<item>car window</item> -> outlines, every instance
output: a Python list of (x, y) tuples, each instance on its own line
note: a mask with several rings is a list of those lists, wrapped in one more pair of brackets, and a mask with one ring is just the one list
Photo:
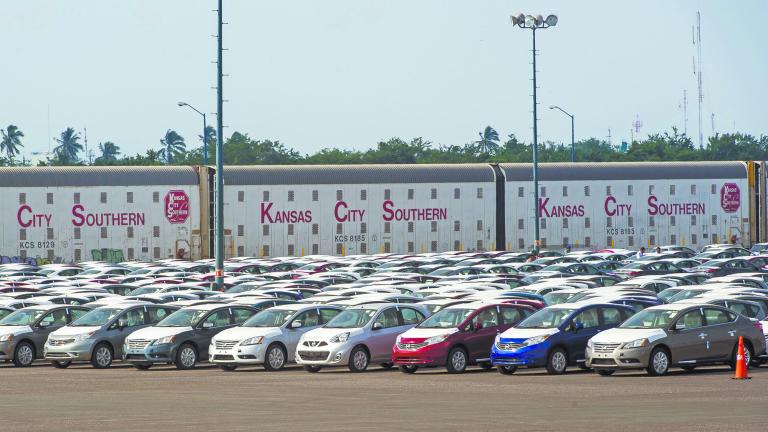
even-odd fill
[(302, 313), (296, 317), (293, 321), (297, 321), (302, 323), (302, 327), (312, 327), (320, 325), (320, 317), (316, 309), (312, 309)]
[(704, 315), (706, 319), (707, 325), (713, 325), (724, 324), (730, 322), (729, 316), (727, 312), (719, 309), (705, 308), (704, 311)]
[(395, 327), (399, 326), (399, 322), (397, 312), (394, 308), (388, 308), (381, 312), (376, 319), (375, 322), (381, 324), (383, 328), (388, 328)]
[(602, 308), (601, 310), (603, 321), (603, 325), (617, 325), (621, 323), (622, 319), (621, 312), (616, 308)]
[(253, 315), (253, 311), (249, 309), (241, 308), (232, 308), (232, 312), (235, 324), (241, 324), (251, 317)]
[(403, 320), (403, 325), (414, 325), (419, 323), (424, 320), (424, 316), (418, 311), (414, 309), (410, 308), (400, 308), (400, 312)]
[(523, 316), (519, 308), (505, 307), (500, 307), (502, 322), (505, 324), (515, 324), (521, 320), (522, 320)]
[(207, 317), (204, 321), (204, 323), (212, 323), (214, 327), (219, 327), (228, 326), (230, 323), (229, 312), (226, 308), (213, 313)]
[(703, 317), (701, 313), (700, 309), (694, 309), (684, 314), (678, 321), (678, 323), (682, 323), (685, 325), (685, 329), (693, 329), (703, 327)]
[(125, 312), (119, 317), (119, 321), (123, 322), (126, 327), (132, 327), (142, 325), (144, 324), (144, 318), (143, 307), (142, 308), (129, 310)]
[(472, 321), (473, 325), (481, 324), (483, 328), (494, 327), (499, 325), (499, 319), (498, 314), (495, 308), (489, 308), (479, 313), (474, 317)]
[(78, 319), (90, 311), (87, 310), (75, 309), (70, 309), (71, 322), (72, 322)]
[(149, 315), (149, 323), (154, 324), (160, 321), (172, 312), (164, 308), (155, 307), (151, 307), (147, 308)]
[(67, 324), (67, 317), (65, 309), (60, 309), (52, 312), (44, 316), (40, 322), (42, 324), (48, 326), (62, 326)]
[(257, 312), (260, 312), (268, 308), (270, 308), (280, 303), (273, 301), (265, 301), (253, 307), (255, 308)]
[(573, 321), (578, 322), (582, 324), (584, 328), (599, 327), (598, 310), (595, 308), (591, 308), (586, 310), (585, 310), (575, 316)]
[(323, 323), (327, 323), (337, 315), (338, 315), (340, 311), (335, 309), (323, 308), (320, 309), (320, 314), (322, 322)]

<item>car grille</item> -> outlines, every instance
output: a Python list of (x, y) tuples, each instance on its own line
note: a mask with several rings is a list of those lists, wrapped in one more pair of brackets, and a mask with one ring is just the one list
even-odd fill
[(58, 346), (70, 344), (74, 342), (74, 339), (70, 338), (68, 339), (49, 339), (49, 342), (48, 340), (50, 346)]
[(615, 361), (612, 359), (592, 359), (591, 362), (592, 365), (616, 365)]
[(621, 345), (618, 343), (594, 343), (593, 348), (593, 352), (598, 353), (612, 353)]
[(310, 351), (298, 351), (299, 356), (304, 360), (311, 361), (323, 361), (327, 359), (330, 353), (329, 351), (316, 351), (318, 352)]
[(327, 346), (328, 344), (327, 342), (323, 341), (306, 341), (302, 343), (304, 344), (302, 345), (309, 347), (318, 347)]
[(523, 345), (524, 344), (518, 343), (502, 343), (500, 342), (496, 344), (497, 348), (504, 351), (514, 351), (520, 349)]
[(46, 354), (46, 358), (70, 358), (69, 354), (65, 353), (58, 353), (50, 352)]
[(215, 361), (233, 361), (234, 359), (235, 358), (231, 355), (215, 355), (214, 358)]
[(127, 343), (128, 348), (134, 350), (139, 350), (143, 349), (151, 342), (150, 340), (136, 339), (134, 340), (128, 340)]
[(216, 341), (215, 344), (215, 348), (219, 350), (226, 350), (231, 349), (240, 341), (228, 340), (222, 340), (220, 341)]
[(424, 347), (428, 345), (427, 344), (422, 342), (423, 343), (398, 343), (397, 345), (399, 349), (408, 350), (416, 350)]

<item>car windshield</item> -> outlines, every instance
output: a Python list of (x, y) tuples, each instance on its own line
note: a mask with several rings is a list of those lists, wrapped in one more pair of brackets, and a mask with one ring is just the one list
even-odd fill
[(14, 312), (15, 312), (14, 310), (4, 309), (0, 309), (0, 320), (1, 320), (9, 315)]
[(647, 263), (631, 263), (626, 265), (621, 269), (643, 269), (644, 267)]
[(554, 265), (549, 265), (540, 270), (542, 271), (561, 271), (568, 267), (568, 265), (566, 264), (552, 264)]
[(159, 327), (185, 327), (189, 326), (194, 327), (209, 311), (205, 310), (187, 309), (183, 309), (173, 313), (161, 321), (156, 325)]
[(140, 295), (154, 293), (163, 288), (159, 287), (142, 287), (134, 290), (129, 293), (133, 296)]
[(101, 326), (107, 323), (119, 313), (120, 313), (122, 309), (110, 308), (98, 308), (87, 313), (77, 320), (70, 324), (70, 326), (78, 327), (83, 326)]
[(673, 303), (678, 301), (700, 296), (709, 291), (702, 289), (688, 289), (686, 290), (682, 290), (667, 299), (667, 303)]
[(620, 325), (620, 328), (632, 328), (636, 329), (657, 328), (661, 328), (667, 326), (675, 317), (679, 311), (675, 310), (657, 309), (646, 309), (640, 312), (639, 312)]
[(518, 328), (555, 328), (562, 324), (565, 319), (572, 313), (574, 312), (574, 309), (567, 309), (555, 308), (553, 309), (544, 309), (537, 312), (527, 318), (517, 325)]
[(475, 309), (451, 309), (443, 309), (430, 317), (419, 325), (417, 326), (420, 328), (455, 328), (465, 320)]
[(256, 290), (260, 287), (258, 286), (251, 285), (245, 284), (241, 284), (243, 285), (238, 285), (227, 290), (226, 289), (226, 293), (240, 293), (249, 291)]
[(680, 288), (667, 288), (669, 289), (665, 289), (658, 293), (657, 297), (661, 300), (667, 302), (672, 297), (678, 293), (683, 290)]
[(552, 305), (566, 303), (576, 296), (582, 293), (571, 293), (553, 292), (544, 295), (544, 300), (547, 305)]
[(350, 309), (352, 310), (347, 310), (334, 317), (326, 326), (326, 328), (360, 328), (364, 326), (369, 322), (376, 312), (374, 309)]
[(268, 309), (253, 316), (242, 325), (244, 327), (280, 327), (290, 319), (294, 315), (296, 311), (292, 310), (284, 310)]
[(442, 275), (447, 275), (455, 270), (454, 268), (448, 267), (447, 268), (443, 268), (437, 269), (429, 273), (431, 275), (441, 276)]
[(30, 325), (47, 312), (45, 310), (29, 309), (23, 309), (10, 314), (0, 321), (0, 326), (19, 326)]

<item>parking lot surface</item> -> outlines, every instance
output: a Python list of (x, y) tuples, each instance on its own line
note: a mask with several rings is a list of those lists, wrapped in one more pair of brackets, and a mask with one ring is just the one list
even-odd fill
[(311, 374), (295, 367), (272, 374), (260, 368), (245, 368), (229, 373), (208, 366), (185, 372), (169, 366), (140, 371), (118, 364), (105, 371), (78, 364), (64, 370), (56, 370), (43, 362), (26, 369), (0, 365), (2, 431), (66, 430), (71, 431), (112, 430), (213, 430), (244, 431), (267, 430), (335, 431), (416, 430), (511, 430), (544, 431), (548, 430), (675, 431), (764, 431), (768, 426), (765, 393), (768, 369), (751, 370), (752, 381), (733, 381), (728, 367), (707, 368), (688, 374), (675, 369), (667, 377), (651, 378), (640, 372), (625, 372), (603, 378), (587, 372), (573, 371), (563, 376), (550, 376), (541, 370), (523, 370), (511, 377), (475, 369), (461, 375), (448, 375), (443, 369), (427, 370), (411, 375), (375, 368), (359, 375), (340, 369)]

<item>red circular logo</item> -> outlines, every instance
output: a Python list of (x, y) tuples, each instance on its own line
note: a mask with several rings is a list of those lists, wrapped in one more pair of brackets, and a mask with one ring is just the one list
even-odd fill
[(737, 184), (733, 183), (725, 183), (722, 187), (720, 193), (720, 200), (722, 209), (727, 213), (733, 213), (737, 211), (740, 207), (740, 190)]
[(165, 216), (169, 222), (174, 224), (183, 223), (187, 220), (189, 216), (190, 200), (187, 194), (181, 190), (171, 190), (165, 197)]

